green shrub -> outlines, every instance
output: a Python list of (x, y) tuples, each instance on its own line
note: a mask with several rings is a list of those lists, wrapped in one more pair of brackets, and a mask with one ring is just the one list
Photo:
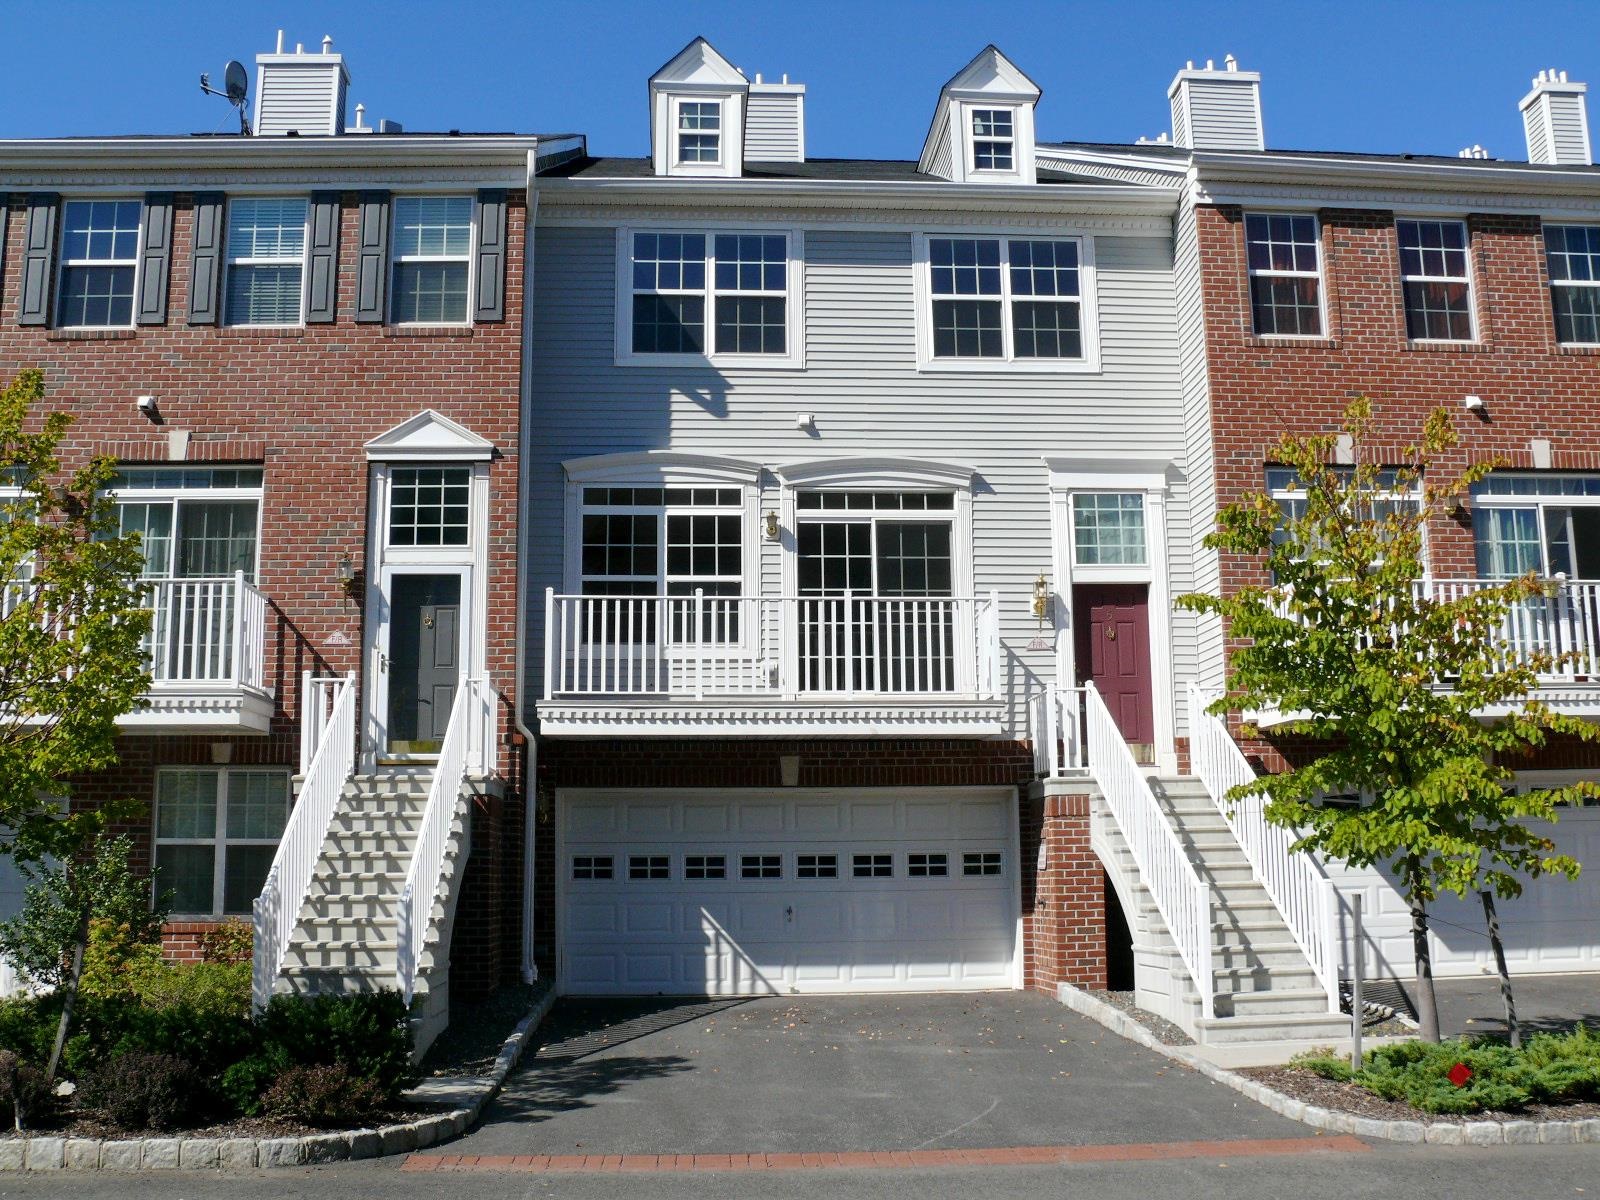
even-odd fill
[(217, 1089), (220, 1095), (233, 1110), (247, 1116), (258, 1116), (262, 1110), (262, 1097), (275, 1081), (290, 1065), (280, 1054), (257, 1053), (236, 1061), (224, 1071), (219, 1081)]
[(302, 1121), (315, 1126), (344, 1127), (360, 1124), (380, 1114), (390, 1098), (375, 1081), (355, 1075), (343, 1064), (329, 1065), (294, 1065), (284, 1070), (261, 1097), (260, 1111), (265, 1116)]
[(128, 1130), (152, 1129), (162, 1131), (178, 1128), (185, 1123), (198, 1096), (198, 1079), (194, 1068), (182, 1059), (164, 1054), (133, 1052), (118, 1055), (88, 1071), (80, 1082), (79, 1093), (84, 1103), (121, 1128)]
[(49, 1124), (59, 1107), (54, 1090), (40, 1069), (31, 1065), (10, 1050), (0, 1050), (0, 1109), (10, 1109), (15, 1129), (36, 1129)]
[(250, 964), (253, 958), (254, 937), (251, 923), (242, 919), (230, 918), (200, 934), (199, 941), (203, 962), (229, 965)]
[(45, 1062), (52, 1048), (61, 1007), (60, 997), (53, 996), (18, 995), (0, 1000), (0, 1049), (14, 1053), (24, 1061)]
[[(1437, 1114), (1465, 1114), (1486, 1111), (1518, 1111), (1533, 1103), (1570, 1103), (1600, 1098), (1600, 1037), (1581, 1025), (1572, 1034), (1537, 1034), (1519, 1051), (1490, 1038), (1450, 1040), (1439, 1044), (1414, 1041), (1376, 1048), (1365, 1056), (1360, 1070), (1352, 1072), (1346, 1061), (1324, 1052), (1298, 1057), (1293, 1064), (1329, 1079), (1351, 1082), (1384, 1099), (1405, 1103), (1422, 1111)], [(1452, 1068), (1460, 1062), (1472, 1073), (1460, 1088), (1448, 1078)]]
[(1353, 1072), (1347, 1057), (1339, 1057), (1329, 1048), (1318, 1048), (1293, 1057), (1289, 1065), (1307, 1070), (1323, 1078), (1339, 1082), (1349, 1082)]
[(413, 1044), (408, 1009), (398, 992), (387, 989), (376, 992), (308, 997), (275, 996), (258, 1019), (262, 1049), (269, 1054), (280, 1054), (290, 1065), (338, 1065), (346, 1067), (353, 1077), (374, 1082), (388, 1100), (397, 1097), (401, 1089), (416, 1078), (411, 1060)]

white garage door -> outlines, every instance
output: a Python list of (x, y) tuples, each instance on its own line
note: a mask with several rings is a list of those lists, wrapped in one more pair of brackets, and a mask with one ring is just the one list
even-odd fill
[(558, 858), (559, 987), (568, 994), (742, 995), (994, 989), (1016, 986), (1015, 798), (1011, 789), (967, 790), (561, 791)]
[[(1513, 974), (1600, 972), (1600, 818), (1600, 807), (1566, 810), (1557, 824), (1541, 828), (1556, 844), (1556, 852), (1574, 857), (1584, 868), (1576, 883), (1557, 876), (1527, 882), (1520, 898), (1495, 901), (1508, 965)], [(1374, 871), (1354, 872), (1334, 867), (1329, 872), (1346, 898), (1358, 891), (1362, 894), (1367, 934), (1367, 970), (1370, 974), (1410, 979), (1415, 973), (1408, 914), (1401, 891), (1391, 881)], [(1435, 974), (1442, 976), (1472, 976), (1495, 970), (1481, 903), (1475, 895), (1465, 900), (1446, 894), (1430, 906)]]

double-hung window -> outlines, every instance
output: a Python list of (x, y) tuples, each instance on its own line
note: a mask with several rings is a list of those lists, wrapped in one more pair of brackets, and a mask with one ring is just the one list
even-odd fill
[(1547, 225), (1543, 228), (1557, 342), (1565, 345), (1600, 345), (1600, 225)]
[[(579, 591), (585, 596), (680, 598), (667, 603), (669, 635), (674, 643), (693, 641), (728, 642), (740, 637), (740, 604), (731, 602), (744, 593), (744, 495), (742, 487), (692, 486), (643, 487), (585, 486), (582, 493)], [(631, 625), (610, 624), (606, 635), (648, 641), (655, 639), (656, 606), (637, 608)], [(693, 617), (697, 597), (702, 618), (697, 633)]]
[(68, 328), (119, 328), (132, 326), (142, 201), (134, 200), (69, 200), (63, 207), (56, 325)]
[(1398, 220), (1396, 224), (1408, 339), (1419, 341), (1473, 341), (1474, 331), (1467, 227), (1461, 220)]
[(469, 284), (474, 200), (471, 196), (397, 196), (392, 203), (393, 236), (392, 241), (391, 319), (394, 324), (464, 325), (468, 319)]
[(1323, 331), (1318, 230), (1315, 216), (1250, 213), (1244, 219), (1254, 333), (1264, 336), (1320, 336)]
[(1015, 112), (1010, 108), (992, 109), (970, 109), (973, 169), (977, 171), (1010, 172), (1016, 170), (1015, 153)]
[(681, 164), (718, 164), (721, 160), (722, 104), (718, 101), (679, 100), (676, 105), (677, 162)]
[(622, 331), (620, 357), (644, 361), (665, 361), (682, 356), (719, 362), (786, 363), (792, 358), (790, 234), (782, 233), (633, 232), (627, 235), (629, 309), (618, 316)]
[[(1383, 522), (1392, 514), (1404, 513), (1413, 514), (1419, 511), (1422, 499), (1420, 480), (1403, 485), (1396, 470), (1379, 471), (1375, 489), (1371, 492), (1367, 510), (1359, 515), (1364, 519)], [(1307, 491), (1296, 469), (1284, 467), (1269, 467), (1266, 472), (1267, 491), (1276, 504), (1285, 522), (1303, 518), (1308, 508)], [(1287, 533), (1280, 527), (1273, 540), (1280, 541)]]
[(194, 915), (248, 914), (265, 881), (286, 823), (291, 803), (288, 771), (267, 769), (174, 768), (158, 772), (155, 810), (157, 890), (172, 890), (174, 913)]
[(1509, 579), (1531, 571), (1548, 576), (1563, 575), (1571, 579), (1600, 580), (1600, 476), (1549, 472), (1494, 472), (1471, 489), (1478, 577), (1485, 579)]
[(235, 198), (229, 202), (227, 245), (225, 320), (230, 325), (271, 326), (295, 326), (302, 322), (303, 277), (308, 203), (304, 198)]
[(1088, 361), (1085, 310), (1085, 242), (1081, 239), (1021, 239), (929, 236), (926, 240), (927, 275), (930, 304), (930, 349), (933, 364), (1025, 362), (1040, 365), (1084, 364)]

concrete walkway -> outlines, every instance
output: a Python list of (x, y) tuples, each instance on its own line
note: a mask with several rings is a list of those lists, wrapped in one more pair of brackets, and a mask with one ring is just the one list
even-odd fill
[(545, 1025), (545, 1045), (508, 1083), (478, 1129), (447, 1147), (455, 1156), (796, 1154), (1056, 1146), (1305, 1137), (1308, 1131), (1036, 994), (1008, 992), (960, 996), (847, 997), (708, 1002), (644, 1001), (561, 1001)]

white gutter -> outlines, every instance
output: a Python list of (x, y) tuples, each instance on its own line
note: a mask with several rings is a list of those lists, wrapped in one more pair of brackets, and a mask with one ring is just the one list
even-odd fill
[(536, 187), (538, 150), (537, 143), (526, 155), (526, 200), (524, 224), (524, 256), (522, 280), (522, 345), (517, 474), (517, 537), (515, 650), (514, 657), (514, 728), (524, 739), (526, 758), (523, 793), (524, 809), (521, 977), (526, 985), (538, 981), (534, 931), (538, 802), (537, 741), (525, 721), (523, 702), (527, 691), (525, 671), (526, 658), (529, 513), (529, 470), (532, 434), (531, 406), (532, 384), (532, 309), (534, 270), (534, 242), (539, 194)]

